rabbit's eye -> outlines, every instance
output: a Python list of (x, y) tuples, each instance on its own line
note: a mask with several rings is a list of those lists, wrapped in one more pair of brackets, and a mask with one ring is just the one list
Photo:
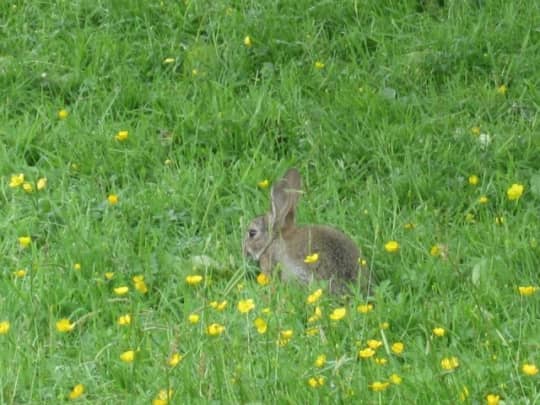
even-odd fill
[(251, 238), (255, 237), (255, 236), (257, 233), (258, 232), (254, 229), (250, 229), (248, 232), (249, 237)]

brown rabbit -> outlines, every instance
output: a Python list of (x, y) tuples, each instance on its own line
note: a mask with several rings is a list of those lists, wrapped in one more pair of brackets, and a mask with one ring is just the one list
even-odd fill
[[(244, 254), (258, 261), (262, 272), (269, 274), (278, 263), (281, 267), (281, 280), (295, 279), (307, 284), (314, 279), (323, 279), (329, 281), (330, 290), (334, 292), (343, 292), (347, 282), (357, 281), (363, 293), (369, 296), (374, 278), (367, 269), (362, 269), (359, 263), (361, 254), (355, 243), (341, 231), (330, 227), (317, 225), (297, 226), (295, 222), (295, 210), (301, 191), (301, 176), (295, 168), (291, 168), (285, 174), (271, 189), (271, 211), (267, 214), (256, 217), (250, 224), (243, 243)], [(318, 254), (318, 260), (312, 263), (306, 263), (306, 256)]]

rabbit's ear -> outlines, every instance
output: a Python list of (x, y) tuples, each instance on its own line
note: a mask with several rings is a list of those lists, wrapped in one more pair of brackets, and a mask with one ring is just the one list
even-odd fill
[(291, 168), (286, 173), (283, 178), (278, 181), (272, 188), (271, 193), (271, 229), (274, 231), (278, 231), (286, 227), (292, 226), (294, 223), (296, 206), (301, 190), (301, 178), (299, 172), (295, 169)]

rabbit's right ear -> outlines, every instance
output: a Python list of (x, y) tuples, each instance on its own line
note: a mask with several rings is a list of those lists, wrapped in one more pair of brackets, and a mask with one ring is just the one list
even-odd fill
[(301, 190), (301, 178), (299, 172), (295, 169), (291, 167), (286, 173), (272, 188), (271, 193), (271, 229), (275, 232), (294, 224), (296, 206)]

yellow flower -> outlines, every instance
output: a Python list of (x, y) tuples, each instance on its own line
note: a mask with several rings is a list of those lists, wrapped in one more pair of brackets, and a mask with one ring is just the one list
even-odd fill
[(124, 352), (120, 355), (120, 358), (123, 362), (130, 363), (134, 361), (135, 360), (136, 352), (133, 350), (129, 350)]
[(109, 194), (107, 198), (107, 200), (110, 205), (114, 205), (118, 204), (119, 200), (119, 197), (115, 194)]
[(325, 65), (324, 63), (320, 61), (316, 61), (314, 64), (314, 67), (319, 70), (324, 69)]
[(75, 326), (72, 322), (71, 324), (70, 319), (64, 318), (56, 322), (56, 328), (58, 332), (60, 332), (64, 333), (69, 332), (73, 330)]
[(284, 330), (280, 332), (280, 337), (284, 339), (290, 339), (292, 338), (294, 334), (293, 330), (289, 329), (288, 330)]
[(476, 175), (470, 175), (468, 179), (469, 186), (470, 185), (474, 186), (478, 185), (479, 181), (479, 177)]
[(501, 84), (503, 85), (498, 86), (496, 92), (501, 95), (505, 95), (506, 94), (508, 89), (506, 85), (505, 84)]
[(492, 394), (488, 394), (486, 397), (486, 404), (489, 405), (498, 405), (500, 402), (500, 396), (498, 395)]
[(323, 290), (321, 289), (317, 289), (311, 294), (307, 297), (307, 303), (309, 304), (313, 304), (317, 302), (319, 300), (323, 293)]
[(182, 361), (183, 357), (180, 353), (173, 353), (169, 358), (167, 362), (170, 367), (175, 367)]
[(508, 199), (512, 201), (517, 200), (521, 197), (524, 191), (524, 187), (523, 185), (518, 183), (514, 183), (509, 187), (507, 191), (507, 195)]
[(505, 220), (506, 219), (502, 216), (496, 216), (495, 218), (495, 222), (497, 225), (501, 225), (504, 224)]
[(367, 343), (368, 347), (374, 350), (375, 350), (382, 346), (383, 342), (375, 339), (371, 339), (367, 341)]
[(401, 354), (404, 350), (404, 344), (401, 342), (396, 342), (391, 345), (391, 351), (396, 354)]
[(147, 293), (148, 292), (148, 288), (144, 280), (144, 276), (142, 275), (138, 275), (133, 277), (133, 282), (136, 290), (143, 294)]
[(375, 363), (379, 365), (384, 365), (389, 361), (385, 358), (381, 358), (378, 357), (374, 358)]
[(399, 251), (400, 247), (399, 243), (397, 241), (391, 240), (384, 245), (385, 250), (389, 253), (395, 253)]
[(271, 313), (271, 309), (268, 307), (264, 308), (260, 311), (265, 314), (269, 314)]
[(267, 189), (269, 186), (269, 180), (265, 179), (263, 180), (258, 182), (257, 184), (259, 188), (263, 189)]
[(322, 354), (316, 358), (316, 359), (314, 363), (316, 368), (321, 368), (325, 366), (327, 360), (326, 355)]
[(325, 381), (325, 378), (322, 376), (315, 376), (317, 377), (313, 377), (309, 378), (308, 383), (309, 386), (313, 388), (318, 388), (324, 385)]
[(264, 273), (259, 273), (256, 279), (257, 283), (262, 286), (269, 284), (270, 280), (269, 276)]
[(437, 245), (433, 245), (430, 249), (430, 255), (435, 257), (440, 256), (441, 252), (442, 252), (440, 246), (441, 245), (435, 244)]
[(489, 198), (487, 196), (483, 195), (479, 197), (478, 202), (481, 204), (487, 204), (489, 202)]
[(254, 299), (249, 298), (251, 299), (240, 300), (237, 305), (237, 308), (240, 313), (248, 313), (254, 309), (255, 308), (255, 304), (253, 300)]
[(263, 334), (266, 333), (267, 329), (267, 323), (264, 319), (259, 317), (254, 320), (254, 324), (259, 334)]
[(27, 193), (31, 193), (33, 191), (33, 187), (31, 183), (27, 182), (24, 182), (22, 186), (23, 190)]
[(404, 225), (404, 229), (409, 230), (411, 230), (415, 228), (416, 226), (416, 224), (412, 223), (407, 223), (405, 224)]
[(164, 389), (159, 391), (158, 395), (153, 399), (152, 404), (153, 405), (167, 405), (169, 404), (169, 400), (171, 399), (173, 394), (173, 390), (169, 389), (168, 391)]
[(457, 357), (450, 357), (446, 358), (443, 358), (440, 363), (441, 364), (441, 368), (448, 371), (452, 371), (459, 367), (459, 361)]
[(69, 116), (69, 112), (66, 109), (62, 109), (58, 111), (57, 115), (60, 120), (64, 120)]
[(250, 36), (245, 36), (243, 42), (245, 46), (249, 48), (250, 47), (253, 45), (252, 40)]
[(358, 260), (358, 264), (362, 267), (364, 268), (368, 266), (367, 260), (363, 259), (364, 258), (359, 258)]
[(402, 383), (402, 377), (397, 374), (393, 374), (389, 376), (389, 381), (393, 384), (398, 385)]
[(197, 76), (199, 72), (198, 71), (197, 69), (192, 69), (192, 76)]
[(322, 316), (322, 312), (319, 306), (318, 305), (315, 309), (314, 314), (308, 318), (308, 323), (312, 323), (317, 321), (320, 320)]
[(209, 303), (209, 306), (218, 311), (223, 311), (226, 307), (228, 303), (228, 301), (226, 300), (224, 300), (220, 302), (217, 301), (213, 301)]
[(199, 314), (193, 313), (188, 316), (188, 320), (191, 324), (195, 324), (199, 322), (200, 318)]
[(130, 325), (131, 323), (131, 316), (130, 314), (126, 314), (118, 317), (117, 322), (118, 325), (123, 326)]
[(222, 334), (225, 330), (225, 326), (222, 325), (217, 323), (213, 323), (207, 326), (207, 334), (211, 336), (217, 336)]
[(83, 384), (76, 384), (70, 392), (68, 396), (69, 399), (72, 400), (78, 399), (80, 397), (84, 394), (85, 390), (85, 388)]
[(333, 310), (333, 311), (329, 316), (330, 319), (334, 321), (338, 321), (342, 319), (346, 316), (346, 312), (347, 312), (345, 307), (341, 307)]
[(481, 128), (479, 126), (475, 126), (471, 128), (471, 132), (472, 134), (477, 136), (480, 135), (481, 131)]
[(358, 355), (361, 358), (369, 358), (374, 356), (376, 351), (369, 347), (366, 348), (361, 350), (359, 350)]
[(467, 387), (465, 386), (464, 385), (460, 394), (460, 400), (463, 402), (465, 402), (469, 396), (469, 391)]
[(115, 139), (120, 142), (122, 142), (128, 139), (129, 135), (128, 131), (127, 131), (123, 130), (125, 131), (120, 131), (115, 135)]
[(369, 386), (372, 391), (378, 392), (386, 390), (390, 384), (389, 382), (382, 382), (376, 381), (369, 385)]
[(27, 270), (25, 269), (20, 269), (13, 272), (14, 277), (23, 278), (27, 274)]
[(74, 270), (79, 271), (81, 270), (81, 264), (79, 263), (74, 263), (73, 268)]
[(114, 277), (114, 272), (105, 272), (104, 275), (105, 279), (110, 280)]
[(24, 183), (24, 174), (20, 173), (21, 174), (15, 174), (11, 176), (9, 186), (11, 188), (16, 188), (20, 186)]
[(31, 243), (32, 242), (32, 238), (29, 236), (22, 236), (18, 238), (19, 245), (23, 248), (24, 248), (28, 247)]
[(196, 285), (202, 282), (203, 280), (203, 276), (199, 275), (188, 275), (185, 280), (186, 280), (186, 283), (190, 285)]
[(10, 329), (10, 322), (8, 321), (1, 321), (0, 324), (0, 335), (4, 335), (8, 333)]
[(314, 336), (318, 334), (319, 334), (320, 330), (318, 327), (312, 327), (305, 330), (306, 335), (310, 336)]
[(122, 286), (114, 288), (114, 293), (119, 296), (122, 296), (128, 293), (129, 291), (129, 287), (127, 286)]
[(523, 364), (522, 371), (525, 375), (529, 376), (533, 376), (537, 374), (538, 374), (538, 368), (535, 364), (529, 363)]
[(305, 256), (304, 263), (309, 264), (313, 264), (318, 262), (319, 258), (319, 254), (318, 253), (314, 253), (310, 255)]
[(369, 304), (361, 304), (357, 306), (357, 312), (364, 314), (366, 314), (372, 311), (373, 309), (373, 305), (368, 303)]
[(443, 337), (445, 335), (446, 331), (443, 327), (436, 327), (432, 329), (432, 333), (436, 336), (439, 337)]
[(166, 57), (163, 61), (164, 64), (171, 64), (175, 62), (175, 58), (169, 57), (167, 59)]
[(539, 287), (533, 286), (519, 286), (518, 288), (520, 296), (530, 296), (536, 293), (537, 290), (538, 292)]
[(379, 326), (379, 327), (381, 330), (385, 330), (389, 328), (390, 326), (389, 322), (382, 322)]

